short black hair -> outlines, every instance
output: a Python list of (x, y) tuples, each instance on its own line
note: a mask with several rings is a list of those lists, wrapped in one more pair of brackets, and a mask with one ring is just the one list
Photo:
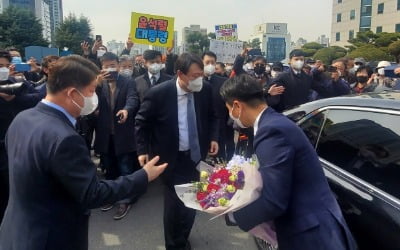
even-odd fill
[(11, 55), (10, 55), (9, 51), (1, 50), (0, 51), (0, 58), (4, 58), (10, 62), (12, 61)]
[(260, 61), (261, 61), (266, 64), (267, 64), (267, 61), (265, 57), (263, 56), (259, 55), (253, 58), (253, 62)]
[(111, 52), (107, 52), (100, 58), (100, 62), (102, 63), (106, 61), (115, 61), (119, 63), (119, 57), (115, 54)]
[(54, 66), (49, 69), (49, 75), (47, 83), (47, 91), (51, 94), (55, 94), (69, 87), (75, 87), (79, 89), (83, 88), (89, 85), (95, 80), (99, 73), (99, 69), (93, 62), (78, 55), (70, 55), (72, 56), (63, 57), (58, 60)]
[(217, 56), (214, 52), (210, 51), (206, 51), (208, 52), (204, 52), (202, 55), (202, 58), (201, 59), (203, 60), (205, 56), (213, 57), (216, 61), (217, 60)]
[(229, 104), (229, 105), (233, 105), (233, 100), (238, 100), (247, 103), (250, 107), (255, 107), (261, 104), (265, 104), (266, 102), (264, 95), (264, 92), (262, 87), (256, 79), (246, 74), (242, 74), (229, 79), (222, 85), (220, 90), (220, 94), (225, 102)]
[(158, 57), (162, 57), (162, 55), (160, 51), (152, 50), (146, 50), (145, 52), (144, 50), (143, 56), (144, 60), (148, 61), (150, 60), (154, 60)]
[(202, 69), (204, 69), (204, 65), (200, 57), (194, 54), (187, 53), (183, 53), (178, 57), (176, 61), (175, 66), (176, 71), (180, 70), (183, 74), (187, 74), (192, 64), (196, 64)]
[(366, 71), (368, 75), (368, 77), (371, 77), (373, 73), (373, 71), (371, 67), (364, 65), (362, 65), (356, 70), (355, 74), (359, 73), (363, 71)]
[(223, 69), (225, 69), (225, 64), (221, 62), (217, 62), (216, 65), (218, 65)]

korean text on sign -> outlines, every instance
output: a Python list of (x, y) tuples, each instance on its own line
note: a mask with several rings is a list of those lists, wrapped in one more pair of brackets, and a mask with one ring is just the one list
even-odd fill
[(136, 13), (132, 13), (131, 24), (131, 38), (134, 43), (143, 44), (147, 44), (155, 46), (166, 47), (172, 47), (173, 43), (174, 35), (174, 18), (169, 17), (157, 16), (148, 14)]

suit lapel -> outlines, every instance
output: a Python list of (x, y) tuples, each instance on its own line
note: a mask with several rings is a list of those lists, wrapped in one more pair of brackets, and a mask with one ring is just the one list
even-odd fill
[(115, 108), (116, 106), (117, 108), (117, 103), (120, 98), (119, 99), (119, 94), (123, 84), (123, 80), (119, 80), (121, 79), (119, 78), (116, 83), (116, 87), (114, 95), (115, 100), (113, 101), (115, 102), (114, 105), (114, 110)]
[(146, 85), (146, 89), (149, 89), (151, 86), (151, 82), (148, 74), (147, 71), (145, 75), (144, 73), (144, 79), (146, 83), (147, 87)]

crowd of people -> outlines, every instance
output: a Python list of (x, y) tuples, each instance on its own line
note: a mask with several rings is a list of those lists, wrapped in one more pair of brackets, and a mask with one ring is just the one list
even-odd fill
[[(400, 80), (385, 76), (385, 67), (390, 66), (391, 62), (381, 61), (374, 69), (362, 58), (345, 58), (334, 60), (330, 66), (306, 56), (301, 50), (293, 50), (290, 54), (289, 66), (276, 62), (268, 62), (264, 56), (248, 57), (249, 49), (245, 49), (232, 65), (219, 62), (215, 52), (206, 52), (200, 57), (190, 54), (174, 55), (170, 47), (165, 55), (155, 50), (147, 50), (141, 55), (129, 56), (133, 45), (129, 39), (121, 56), (108, 51), (100, 39), (91, 44), (85, 42), (81, 44), (83, 54), (61, 58), (55, 55), (46, 56), (40, 64), (33, 58), (28, 59), (29, 71), (19, 72), (15, 66), (22, 62), (21, 55), (16, 49), (0, 50), (0, 219), (2, 219), (9, 199), (9, 193), (15, 193), (17, 176), (14, 169), (9, 171), (9, 163), (15, 163), (6, 152), (11, 150), (6, 145), (12, 138), (6, 135), (11, 123), (22, 111), (37, 107), (43, 112), (47, 112), (43, 105), (57, 99), (60, 92), (65, 95), (64, 104), (73, 109), (79, 110), (77, 121), (67, 116), (86, 144), (86, 149), (81, 152), (74, 150), (70, 153), (86, 153), (88, 158), (92, 149), (100, 159), (100, 166), (106, 180), (114, 186), (106, 191), (109, 197), (90, 203), (89, 208), (101, 206), (102, 212), (117, 207), (113, 219), (118, 220), (124, 218), (133, 204), (139, 200), (143, 192), (125, 191), (124, 195), (117, 195), (124, 188), (129, 189), (120, 177), (128, 177), (138, 172), (157, 155), (169, 166), (163, 174), (164, 190), (164, 235), (167, 249), (191, 249), (188, 239), (196, 213), (182, 204), (174, 191), (174, 185), (186, 183), (197, 180), (196, 164), (207, 157), (229, 160), (238, 149), (234, 130), (238, 131), (245, 136), (247, 145), (244, 153), (250, 155), (254, 153), (253, 144), (254, 130), (241, 122), (241, 114), (232, 106), (230, 111), (226, 107), (226, 101), (220, 93), (222, 87), (229, 78), (253, 79), (263, 90), (263, 97), (269, 106), (280, 112), (314, 100), (345, 95), (388, 90), (400, 90)], [(88, 96), (79, 82), (91, 82), (94, 74), (92, 90), (95, 94)], [(18, 209), (13, 199), (5, 214), (13, 214), (12, 209)], [(26, 130), (30, 130), (31, 122), (40, 122), (33, 118), (24, 125)], [(43, 124), (45, 130), (58, 124)], [(64, 177), (70, 175), (61, 171), (54, 173)], [(400, 78), (400, 67), (393, 72)], [(41, 161), (32, 155), (32, 161)], [(79, 176), (73, 176), (74, 180), (78, 182)], [(11, 223), (10, 218), (3, 223)]]

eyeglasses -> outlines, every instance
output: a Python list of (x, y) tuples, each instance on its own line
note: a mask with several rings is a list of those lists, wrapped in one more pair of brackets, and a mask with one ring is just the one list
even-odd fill
[(256, 67), (266, 67), (266, 65), (264, 64), (255, 64)]

